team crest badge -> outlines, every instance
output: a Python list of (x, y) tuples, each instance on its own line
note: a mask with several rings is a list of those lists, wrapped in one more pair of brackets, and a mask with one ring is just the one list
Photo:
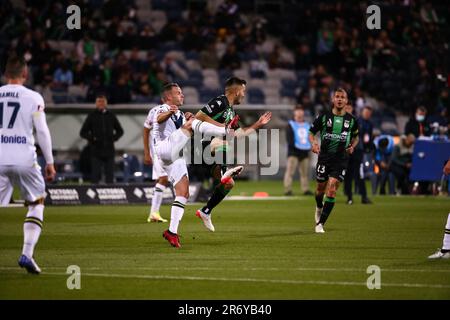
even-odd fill
[(327, 123), (327, 127), (332, 127), (332, 120), (330, 119), (328, 119)]
[(348, 122), (350, 121), (346, 120), (344, 122), (344, 126), (345, 128), (349, 128), (350, 123)]

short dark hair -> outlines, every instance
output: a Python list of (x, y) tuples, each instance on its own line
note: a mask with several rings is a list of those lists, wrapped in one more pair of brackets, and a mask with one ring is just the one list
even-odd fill
[(337, 92), (341, 92), (345, 93), (348, 98), (348, 95), (345, 89), (341, 87), (339, 87), (335, 90), (334, 94)]
[(426, 113), (427, 111), (427, 109), (423, 106), (418, 106), (416, 110), (416, 112), (419, 111)]
[(19, 78), (22, 74), (23, 70), (26, 66), (27, 65), (25, 60), (23, 56), (11, 55), (7, 61), (5, 69), (5, 74), (7, 78)]
[(166, 93), (172, 90), (172, 88), (176, 87), (180, 87), (177, 83), (173, 82), (169, 82), (171, 83), (166, 83), (163, 87), (161, 93), (161, 99), (164, 100), (165, 98)]
[(96, 94), (96, 99), (103, 98), (107, 100), (108, 99), (106, 94), (103, 92)]
[(226, 89), (234, 85), (245, 85), (247, 84), (246, 80), (238, 78), (239, 77), (231, 77), (227, 79), (225, 83), (225, 89)]

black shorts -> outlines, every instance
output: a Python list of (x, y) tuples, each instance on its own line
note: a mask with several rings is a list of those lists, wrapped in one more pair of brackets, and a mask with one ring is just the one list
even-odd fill
[(325, 160), (319, 159), (316, 166), (316, 180), (319, 182), (323, 182), (327, 181), (331, 177), (335, 178), (341, 182), (344, 180), (348, 164), (348, 159), (335, 159)]

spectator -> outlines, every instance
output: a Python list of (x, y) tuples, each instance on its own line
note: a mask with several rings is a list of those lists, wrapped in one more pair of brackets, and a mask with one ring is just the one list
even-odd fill
[(91, 39), (90, 35), (86, 32), (83, 37), (78, 43), (76, 48), (77, 52), (78, 59), (82, 61), (87, 57), (89, 57), (96, 62), (98, 62), (100, 57), (99, 50), (97, 43)]
[(60, 67), (55, 70), (53, 77), (54, 87), (59, 88), (67, 88), (68, 86), (73, 84), (73, 74), (71, 70), (69, 69), (68, 64), (67, 62), (64, 62)]
[(131, 90), (128, 83), (128, 77), (126, 74), (122, 74), (117, 81), (110, 89), (110, 99), (112, 104), (127, 103), (131, 102)]
[(90, 113), (83, 124), (80, 132), (80, 136), (88, 141), (90, 146), (91, 166), (91, 182), (95, 184), (100, 183), (102, 172), (104, 169), (105, 179), (106, 183), (114, 183), (114, 159), (115, 151), (114, 144), (123, 134), (123, 130), (118, 120), (114, 114), (106, 108), (107, 104), (107, 100), (105, 95), (99, 94), (96, 99), (96, 110)]
[(225, 69), (232, 70), (239, 69), (241, 66), (241, 61), (239, 56), (236, 51), (236, 48), (234, 44), (230, 44), (227, 48), (225, 53), (222, 57), (220, 63), (220, 69)]
[(389, 194), (395, 194), (394, 176), (390, 170), (389, 165), (394, 147), (394, 140), (392, 136), (388, 135), (379, 135), (374, 139), (375, 153), (375, 162), (377, 166), (379, 171), (376, 178), (375, 184), (373, 188), (373, 193), (375, 194), (379, 184), (380, 188), (379, 195), (385, 195), (386, 191), (385, 186), (387, 181), (389, 184)]
[(396, 179), (397, 183), (397, 194), (401, 193), (405, 195), (410, 193), (410, 188), (409, 175), (412, 165), (413, 146), (416, 139), (414, 134), (410, 133), (410, 134), (402, 136), (398, 145), (395, 146), (392, 155), (389, 167), (391, 171), (394, 175)]
[[(372, 109), (369, 107), (365, 107), (362, 112), (362, 116), (358, 119), (359, 129), (359, 142), (350, 157), (344, 182), (345, 193), (347, 196), (347, 204), (353, 204), (353, 179), (361, 197), (362, 204), (370, 204), (373, 202), (368, 198), (365, 184), (364, 167), (366, 160), (372, 151), (373, 137), (373, 126), (370, 120), (372, 113)], [(353, 113), (353, 108), (350, 103), (346, 107), (346, 113)]]
[(200, 64), (202, 68), (213, 69), (218, 69), (220, 61), (217, 55), (216, 47), (215, 42), (210, 42), (205, 49), (201, 51), (200, 56)]
[(429, 136), (430, 134), (430, 127), (428, 122), (426, 118), (427, 110), (423, 107), (421, 106), (417, 108), (415, 113), (415, 117), (410, 119), (406, 124), (404, 132), (405, 135), (413, 134), (416, 138), (423, 136)]
[(292, 183), (293, 177), (298, 166), (299, 170), (301, 190), (304, 195), (313, 195), (309, 188), (309, 179), (310, 163), (309, 156), (311, 148), (311, 145), (308, 138), (310, 125), (309, 123), (305, 122), (303, 108), (297, 107), (294, 111), (293, 120), (289, 120), (286, 130), (286, 135), (288, 146), (288, 154), (287, 165), (284, 177), (284, 183), (285, 195), (289, 196), (292, 195)]

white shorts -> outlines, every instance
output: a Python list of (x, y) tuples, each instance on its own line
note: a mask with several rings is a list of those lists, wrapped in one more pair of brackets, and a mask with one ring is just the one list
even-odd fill
[(174, 187), (184, 176), (190, 177), (188, 175), (188, 174), (186, 161), (182, 158), (176, 160), (172, 163), (168, 165), (163, 165), (165, 164), (161, 163), (163, 168), (168, 174), (169, 181), (171, 182)]
[(167, 172), (166, 172), (162, 166), (161, 162), (156, 155), (152, 155), (153, 162), (152, 169), (152, 179), (155, 180), (159, 179), (161, 177), (168, 176)]
[(157, 155), (164, 165), (168, 165), (181, 158), (180, 156), (180, 152), (191, 138), (191, 137), (184, 134), (182, 130), (180, 129), (172, 132), (170, 136), (166, 137), (164, 140), (160, 141), (156, 144), (155, 149)]
[(37, 200), (46, 196), (45, 189), (45, 183), (39, 165), (36, 164), (31, 167), (17, 166), (0, 166), (0, 206), (5, 206), (9, 204), (13, 185), (19, 186), (21, 193), (22, 199), (29, 202), (34, 202)]

